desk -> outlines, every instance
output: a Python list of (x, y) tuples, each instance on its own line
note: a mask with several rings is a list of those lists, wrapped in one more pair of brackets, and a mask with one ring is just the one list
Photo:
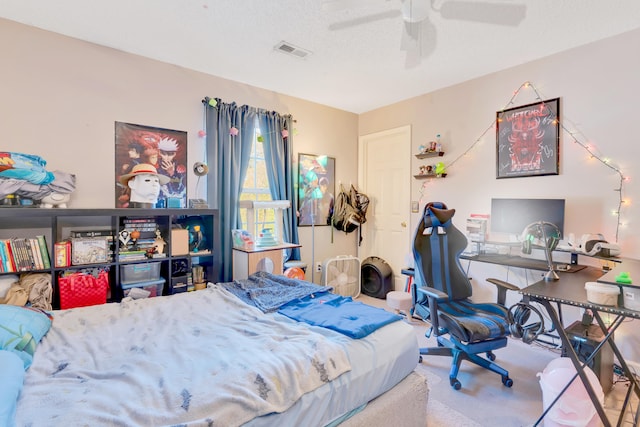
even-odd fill
[(264, 271), (278, 275), (283, 275), (283, 250), (291, 248), (302, 247), (298, 244), (284, 243), (276, 246), (264, 247), (260, 247), (253, 249), (245, 249), (233, 248), (233, 279), (236, 280), (246, 279), (250, 275), (258, 271)]
[[(546, 271), (548, 270), (548, 265), (546, 260), (542, 260), (511, 255), (491, 254), (481, 254), (477, 255), (461, 255), (460, 259), (500, 265), (528, 269)], [(582, 270), (585, 266), (574, 264), (568, 265), (569, 270), (557, 270), (571, 273)]]
[[(601, 405), (585, 373), (582, 365), (566, 333), (557, 312), (550, 303), (554, 302), (558, 304), (570, 305), (590, 309), (605, 336), (601, 343), (595, 348), (593, 354), (585, 361), (585, 366), (604, 345), (608, 344), (613, 351), (631, 384), (627, 393), (617, 425), (620, 425), (631, 397), (632, 392), (640, 399), (640, 387), (612, 338), (615, 331), (625, 318), (631, 318), (640, 319), (640, 311), (629, 310), (623, 307), (611, 307), (592, 303), (588, 301), (584, 284), (589, 281), (596, 281), (603, 275), (601, 270), (591, 267), (587, 267), (573, 274), (559, 273), (560, 277), (558, 281), (550, 282), (540, 281), (521, 290), (525, 300), (534, 301), (544, 306), (552, 320), (564, 347), (574, 366), (589, 395), (600, 418), (606, 427), (611, 426)], [(608, 328), (602, 320), (601, 313), (609, 313), (615, 315), (615, 319)], [(538, 425), (547, 413), (547, 409), (534, 425)], [(637, 426), (639, 416), (637, 412), (635, 421)]]

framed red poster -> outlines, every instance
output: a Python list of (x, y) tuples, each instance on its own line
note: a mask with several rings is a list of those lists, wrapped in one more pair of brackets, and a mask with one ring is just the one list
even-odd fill
[(559, 140), (560, 136), (559, 115), (560, 102), (559, 98), (534, 103), (497, 112), (496, 137), (496, 179), (505, 178), (550, 175), (559, 175)]

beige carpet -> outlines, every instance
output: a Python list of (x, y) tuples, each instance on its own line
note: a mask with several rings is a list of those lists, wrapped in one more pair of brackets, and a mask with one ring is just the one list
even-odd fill
[[(434, 356), (424, 357), (422, 363), (415, 369), (427, 376), (429, 389), (427, 425), (431, 427), (447, 426), (478, 427), (532, 427), (543, 412), (542, 392), (537, 374), (543, 371), (550, 361), (560, 356), (560, 350), (535, 344), (528, 345), (517, 339), (510, 339), (507, 347), (496, 351), (496, 363), (507, 369), (514, 383), (510, 389), (502, 384), (500, 376), (496, 374), (465, 361), (462, 364), (458, 378), (462, 385), (461, 390), (454, 390), (449, 384), (448, 376), (452, 358)], [(617, 425), (617, 418), (621, 404), (627, 389), (627, 382), (621, 381), (614, 384), (612, 391), (606, 395), (605, 409), (613, 425)], [(423, 347), (437, 345), (434, 337), (427, 339), (424, 335), (428, 324), (415, 320), (410, 322), (415, 330), (419, 345)], [(376, 306), (386, 308), (385, 301), (361, 295), (360, 301)], [(632, 421), (623, 422), (622, 426), (634, 426)], [(634, 399), (634, 410), (638, 407), (637, 399)], [(632, 419), (631, 413), (624, 420)], [(619, 378), (614, 377), (614, 383)]]

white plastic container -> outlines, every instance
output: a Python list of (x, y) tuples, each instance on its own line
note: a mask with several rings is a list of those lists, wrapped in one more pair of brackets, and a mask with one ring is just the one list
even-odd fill
[[(581, 379), (577, 377), (544, 417), (544, 427), (551, 427), (570, 426), (575, 427), (596, 427), (602, 425), (596, 410)], [(552, 360), (538, 376), (543, 395), (543, 405), (546, 410), (576, 373), (576, 369), (570, 359), (566, 357), (561, 357)], [(589, 367), (585, 367), (585, 372), (589, 381), (595, 392), (600, 403), (604, 403), (604, 393), (596, 375)]]
[(618, 306), (618, 297), (620, 293), (620, 288), (616, 285), (612, 285), (595, 282), (585, 282), (585, 288), (587, 292), (587, 300), (593, 303), (608, 306)]
[(640, 311), (640, 288), (627, 286), (623, 286), (622, 289), (624, 304), (625, 308), (633, 310)]

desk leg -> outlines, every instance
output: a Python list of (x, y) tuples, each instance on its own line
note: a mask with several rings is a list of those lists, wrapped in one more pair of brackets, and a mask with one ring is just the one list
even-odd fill
[[(550, 409), (562, 395), (574, 380), (579, 376), (599, 416), (605, 427), (612, 427), (607, 418), (602, 405), (598, 399), (592, 386), (584, 370), (586, 363), (582, 365), (565, 331), (556, 311), (548, 300), (538, 299), (534, 299), (544, 306), (548, 313), (552, 321), (555, 326), (563, 346), (566, 350), (567, 354), (576, 368), (577, 373), (551, 404), (543, 413), (540, 418), (536, 421), (535, 426), (539, 424)], [(604, 341), (599, 344), (604, 344)]]
[[(631, 395), (634, 391), (639, 400), (640, 398), (640, 386), (635, 376), (628, 367), (628, 365), (617, 347), (613, 338), (609, 339), (609, 338), (622, 323), (625, 317), (621, 316), (617, 316), (611, 326), (607, 328), (598, 311), (594, 311), (594, 317), (605, 336), (600, 345), (604, 344), (604, 342), (608, 342), (622, 368), (625, 375), (630, 380), (630, 386), (627, 391), (620, 415), (618, 425), (620, 425), (630, 401)], [(638, 419), (640, 411), (636, 411), (636, 416), (635, 425), (638, 425)], [(594, 354), (599, 349), (595, 348)]]

